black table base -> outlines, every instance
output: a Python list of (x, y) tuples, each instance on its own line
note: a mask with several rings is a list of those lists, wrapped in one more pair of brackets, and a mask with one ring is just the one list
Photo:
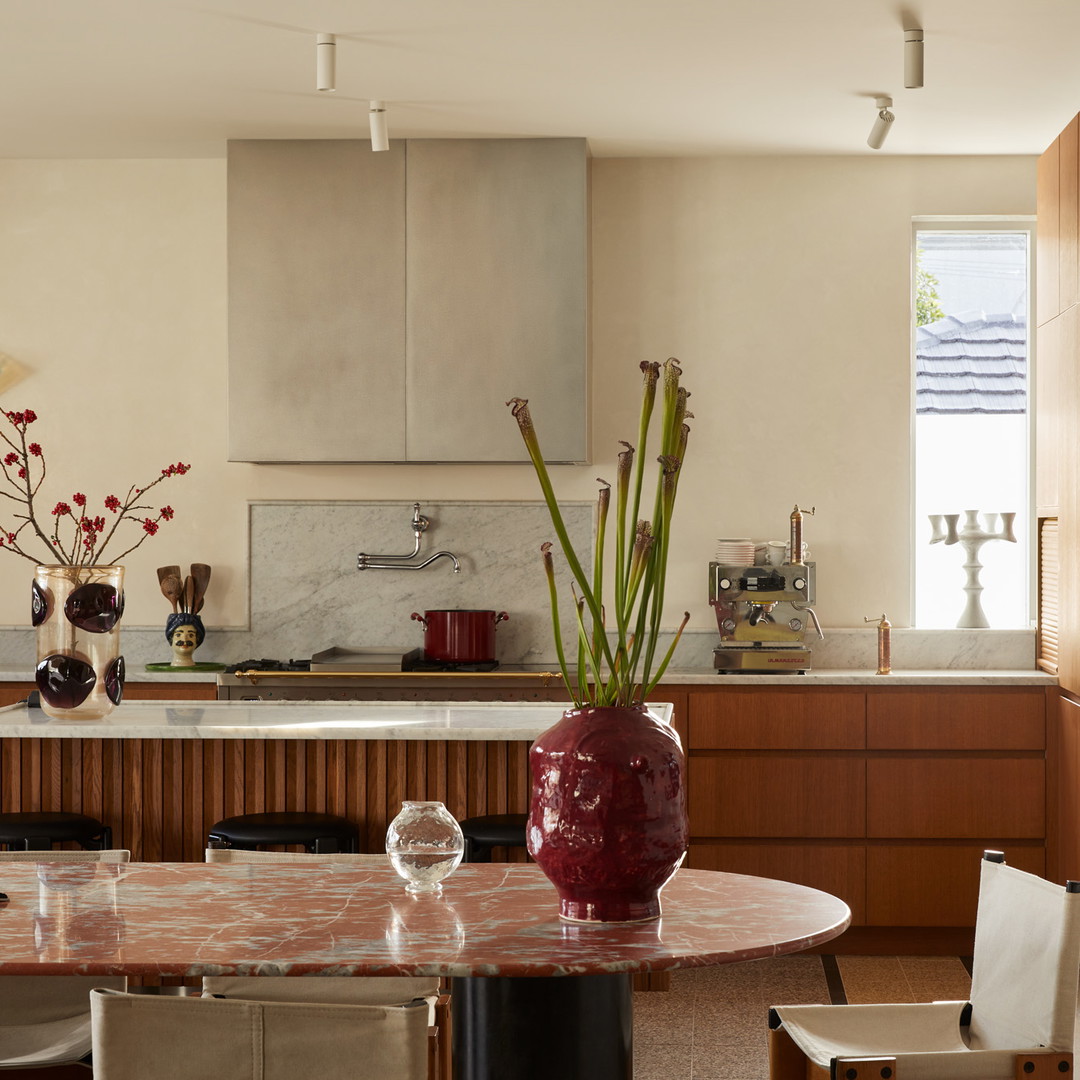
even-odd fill
[(586, 1080), (632, 1080), (632, 983), (630, 974), (598, 975), (551, 977), (465, 977), (452, 979), (453, 1067), (455, 1080), (550, 1080), (554, 1077)]

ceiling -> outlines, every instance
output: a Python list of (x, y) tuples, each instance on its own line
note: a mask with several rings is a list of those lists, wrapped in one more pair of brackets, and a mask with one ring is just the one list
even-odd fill
[[(385, 99), (391, 138), (585, 136), (595, 156), (754, 154), (1039, 154), (1080, 109), (1080, 0), (911, 0), (908, 7), (886, 0), (371, 0), (4, 0), (0, 5), (0, 158), (222, 156), (229, 138), (366, 138), (368, 99)], [(904, 28), (921, 26), (925, 33), (925, 88), (903, 89)], [(337, 35), (337, 91), (330, 94), (315, 91), (315, 41), (319, 31)], [(873, 97), (891, 94), (896, 119), (882, 151), (865, 145), (876, 112)]]

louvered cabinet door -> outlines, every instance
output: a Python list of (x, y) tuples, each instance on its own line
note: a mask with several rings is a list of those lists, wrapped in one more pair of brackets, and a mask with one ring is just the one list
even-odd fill
[(1060, 562), (1059, 523), (1057, 518), (1046, 518), (1039, 521), (1039, 564), (1037, 646), (1037, 663), (1040, 668), (1054, 674), (1058, 673), (1060, 624)]

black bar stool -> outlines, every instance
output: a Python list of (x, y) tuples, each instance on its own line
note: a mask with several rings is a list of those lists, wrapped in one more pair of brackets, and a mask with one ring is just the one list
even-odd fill
[(212, 826), (208, 834), (208, 847), (217, 847), (253, 850), (265, 845), (302, 845), (308, 853), (358, 852), (359, 848), (358, 827), (340, 816), (309, 812), (278, 812), (248, 814), (223, 819)]
[(465, 840), (464, 862), (491, 862), (491, 850), (496, 847), (526, 847), (527, 814), (497, 814), (476, 816), (459, 821)]
[(112, 829), (95, 818), (83, 814), (62, 812), (11, 812), (0, 814), (0, 847), (21, 850), (49, 850), (55, 844), (63, 842), (77, 842), (86, 850), (103, 850), (112, 848)]

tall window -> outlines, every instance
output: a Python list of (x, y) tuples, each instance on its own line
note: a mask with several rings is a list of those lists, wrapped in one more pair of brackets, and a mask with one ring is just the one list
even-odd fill
[[(1029, 319), (1031, 227), (1025, 223), (916, 223), (914, 235), (915, 495), (914, 500), (915, 624), (921, 628), (952, 627), (980, 607), (992, 629), (1030, 626), (1031, 559)], [(1011, 541), (995, 539), (984, 542), (975, 556), (982, 566), (975, 606), (965, 586), (971, 583), (964, 544), (930, 540), (949, 533), (946, 515), (958, 515), (958, 530), (975, 521), (979, 532), (1005, 533), (1001, 514), (1015, 514)]]

